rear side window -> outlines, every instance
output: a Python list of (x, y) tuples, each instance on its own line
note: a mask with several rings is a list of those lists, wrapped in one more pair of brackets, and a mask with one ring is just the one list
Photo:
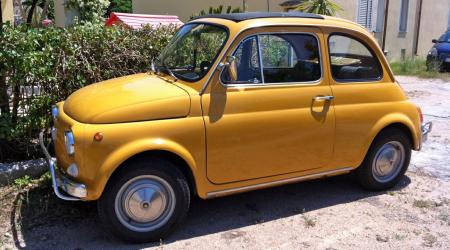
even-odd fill
[(331, 35), (328, 42), (329, 46), (331, 66), (332, 75), (335, 80), (340, 82), (371, 81), (375, 81), (381, 79), (382, 75), (382, 70), (378, 59), (368, 47), (359, 41), (351, 37), (338, 34), (340, 35)]

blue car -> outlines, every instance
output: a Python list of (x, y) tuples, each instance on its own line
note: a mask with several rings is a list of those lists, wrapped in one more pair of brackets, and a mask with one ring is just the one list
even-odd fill
[(427, 59), (427, 70), (438, 69), (441, 71), (450, 71), (450, 30), (449, 28), (438, 40), (434, 39), (432, 41), (434, 44), (430, 51), (428, 52)]

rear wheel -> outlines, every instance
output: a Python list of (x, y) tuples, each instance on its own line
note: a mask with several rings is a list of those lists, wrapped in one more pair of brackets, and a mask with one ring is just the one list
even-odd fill
[(105, 189), (103, 194), (98, 203), (99, 216), (108, 229), (109, 229), (117, 236), (127, 241), (136, 242), (140, 243), (160, 240), (166, 236), (180, 223), (187, 213), (190, 201), (190, 192), (186, 179), (178, 169), (169, 162), (158, 159), (154, 159), (148, 162), (133, 162), (123, 167), (120, 172), (114, 175)]
[(372, 144), (361, 166), (356, 171), (359, 183), (365, 188), (373, 190), (383, 190), (393, 187), (404, 175), (409, 165), (411, 154), (411, 142), (408, 136), (401, 129), (388, 129), (378, 135)]

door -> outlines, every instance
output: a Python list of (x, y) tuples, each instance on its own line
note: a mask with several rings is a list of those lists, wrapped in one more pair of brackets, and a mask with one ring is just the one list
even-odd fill
[(321, 36), (318, 29), (308, 28), (285, 28), (283, 33), (269, 32), (265, 28), (264, 33), (254, 30), (246, 32), (239, 37), (228, 53), (235, 56), (237, 80), (230, 81), (227, 71), (217, 71), (212, 78), (209, 86), (202, 98), (202, 103), (207, 139), (207, 177), (212, 183), (221, 184), (304, 171), (326, 167), (332, 157), (334, 134), (334, 112), (332, 106), (332, 93), (323, 69), (320, 52)]

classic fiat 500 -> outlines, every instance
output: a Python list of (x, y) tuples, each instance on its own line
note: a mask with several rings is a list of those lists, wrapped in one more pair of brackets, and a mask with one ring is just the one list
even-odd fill
[(205, 16), (193, 20), (182, 26), (154, 63), (151, 71), (94, 84), (78, 90), (66, 100), (57, 104), (52, 110), (54, 125), (50, 132), (55, 152), (54, 157), (47, 152), (46, 133), (40, 133), (41, 146), (48, 160), (55, 194), (65, 200), (98, 200), (99, 216), (109, 230), (125, 240), (136, 242), (154, 241), (166, 236), (182, 221), (189, 209), (191, 197), (195, 195), (206, 199), (290, 183), (352, 172), (363, 187), (372, 190), (389, 189), (401, 179), (408, 167), (412, 150), (419, 150), (432, 124), (423, 122), (420, 109), (409, 101), (396, 81), (382, 52), (371, 34), (357, 24), (339, 18), (301, 13), (242, 13), (238, 14)]

